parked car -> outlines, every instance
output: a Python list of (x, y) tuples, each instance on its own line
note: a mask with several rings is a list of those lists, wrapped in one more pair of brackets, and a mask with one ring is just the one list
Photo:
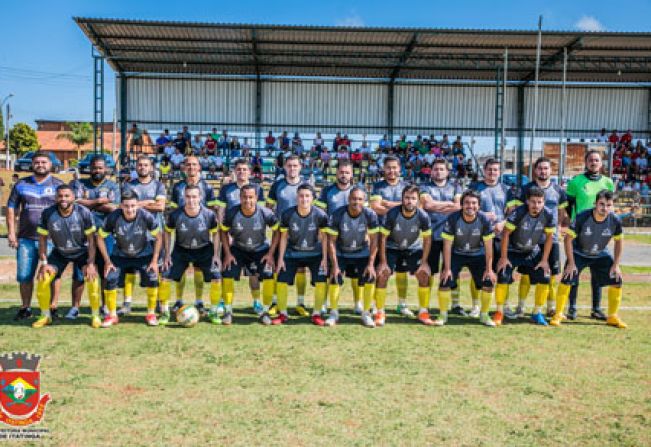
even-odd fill
[(108, 154), (104, 153), (100, 154), (96, 154), (91, 152), (86, 154), (78, 163), (77, 166), (79, 173), (86, 174), (90, 174), (90, 163), (93, 158), (97, 155), (103, 156), (106, 164), (107, 172), (110, 175), (114, 173), (116, 168), (116, 164), (113, 158)]
[[(515, 174), (502, 174), (501, 178), (501, 182), (507, 185), (508, 186), (515, 186), (517, 183), (517, 175)], [(530, 182), (526, 175), (522, 175), (521, 182), (518, 186), (521, 187)]]
[[(29, 151), (20, 158), (14, 163), (14, 170), (17, 172), (24, 171), (31, 172), (32, 168), (32, 158), (36, 152), (33, 151)], [(51, 161), (52, 165), (52, 172), (58, 172), (62, 169), (62, 164), (60, 160), (55, 156), (53, 152), (46, 151)]]

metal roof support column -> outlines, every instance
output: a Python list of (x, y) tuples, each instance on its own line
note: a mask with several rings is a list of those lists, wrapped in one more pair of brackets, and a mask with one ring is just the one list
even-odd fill
[(262, 110), (262, 103), (261, 105), (262, 97), (262, 82), (258, 74), (256, 77), (256, 88), (255, 111), (255, 143), (257, 148), (261, 148), (261, 132)]
[(394, 90), (395, 84), (392, 79), (387, 86), (388, 90), (387, 97), (387, 129), (389, 141), (393, 142), (394, 126)]
[(125, 158), (127, 151), (127, 133), (128, 129), (127, 124), (127, 77), (123, 74), (119, 74), (120, 107), (120, 158), (119, 162), (121, 165)]
[(648, 119), (647, 130), (647, 142), (651, 142), (651, 89), (649, 89), (648, 92), (648, 115), (647, 121)]
[(531, 134), (529, 156), (529, 178), (533, 179), (533, 158), (534, 142), (536, 134), (537, 117), (538, 113), (539, 77), (542, 38), (542, 16), (539, 16), (536, 56), (535, 76), (534, 93), (534, 100), (532, 128)]
[(524, 103), (525, 95), (525, 89), (524, 85), (519, 85), (517, 88), (517, 144), (516, 166), (517, 180), (518, 186), (522, 181), (522, 175), (524, 167), (524, 140), (525, 124), (524, 115), (525, 107)]
[(567, 67), (568, 53), (567, 46), (564, 50), (563, 66), (562, 85), (561, 107), (560, 114), (560, 126), (559, 165), (559, 170), (558, 174), (559, 178), (558, 184), (562, 186), (562, 181), (564, 173), (566, 154), (565, 127), (566, 105), (566, 85)]

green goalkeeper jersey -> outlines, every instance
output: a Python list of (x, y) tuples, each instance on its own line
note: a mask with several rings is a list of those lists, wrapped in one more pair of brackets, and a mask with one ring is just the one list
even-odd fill
[(601, 175), (596, 179), (591, 179), (586, 172), (572, 178), (567, 186), (566, 194), (576, 202), (571, 217), (573, 220), (577, 214), (587, 209), (593, 208), (597, 194), (602, 190), (614, 191), (614, 182), (608, 177)]

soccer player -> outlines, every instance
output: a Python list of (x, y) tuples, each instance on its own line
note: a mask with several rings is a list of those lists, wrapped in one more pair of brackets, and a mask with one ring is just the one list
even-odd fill
[(362, 311), (362, 324), (367, 327), (376, 327), (370, 312), (374, 293), (374, 283), (376, 276), (374, 267), (377, 254), (377, 236), (379, 232), (379, 223), (376, 213), (370, 209), (363, 207), (367, 197), (365, 190), (359, 186), (353, 186), (348, 197), (348, 204), (338, 208), (330, 216), (329, 226), (326, 231), (329, 235), (328, 241), (331, 266), (329, 292), (331, 312), (324, 324), (334, 326), (339, 320), (338, 306), (340, 287), (343, 282), (342, 272), (361, 288), (364, 296)]
[(429, 288), (430, 272), (428, 260), (431, 243), (431, 223), (426, 212), (418, 208), (419, 198), (419, 190), (417, 186), (410, 185), (405, 187), (402, 192), (401, 204), (391, 209), (384, 217), (380, 230), (380, 238), (378, 250), (379, 264), (377, 268), (377, 278), (375, 296), (377, 311), (375, 318), (375, 326), (384, 326), (386, 320), (385, 307), (387, 282), (392, 272), (410, 273), (416, 277), (418, 281), (419, 321), (426, 325), (434, 324), (429, 315)]
[[(428, 212), (431, 223), (432, 233), (432, 242), (428, 261), (432, 277), (430, 279), (430, 290), (433, 286), (433, 275), (440, 272), (441, 256), (443, 245), (443, 240), (441, 234), (448, 215), (460, 209), (460, 198), (463, 192), (462, 187), (448, 179), (449, 173), (447, 162), (443, 159), (435, 159), (432, 165), (431, 181), (420, 187), (421, 193), (421, 204), (423, 209)], [(459, 288), (455, 288), (452, 292), (452, 306), (451, 313), (466, 316), (467, 314), (460, 304)]]
[[(222, 293), (220, 247), (217, 218), (213, 211), (204, 207), (201, 202), (201, 189), (195, 185), (186, 185), (184, 192), (184, 205), (176, 209), (166, 217), (164, 241), (165, 259), (163, 263), (164, 274), (159, 286), (159, 298), (161, 306), (161, 318), (159, 323), (164, 324), (169, 320), (169, 309), (168, 304), (171, 293), (171, 281), (179, 282), (183, 276), (190, 263), (202, 271), (204, 282), (211, 282), (210, 293), (211, 308), (208, 314), (208, 318), (212, 324), (230, 324), (233, 316), (225, 314), (221, 320), (216, 310)], [(170, 252), (172, 233), (175, 237), (174, 250)]]
[[(534, 180), (523, 187), (518, 198), (510, 202), (507, 206), (518, 206), (526, 203), (526, 195), (531, 188), (538, 187), (544, 191), (545, 199), (545, 207), (551, 211), (559, 226), (566, 228), (569, 224), (569, 217), (567, 213), (568, 202), (566, 193), (558, 184), (551, 182), (551, 160), (545, 157), (541, 157), (534, 162)], [(552, 235), (553, 241), (549, 258), (550, 272), (549, 291), (547, 305), (547, 314), (551, 317), (555, 312), (556, 278), (560, 271), (560, 253), (557, 230)], [(531, 282), (528, 274), (521, 272), (521, 276), (518, 293), (519, 297), (519, 302), (513, 317), (523, 317)], [(540, 249), (543, 250), (546, 239), (544, 234), (540, 241)]]
[[(563, 319), (563, 310), (572, 286), (578, 286), (579, 277), (583, 269), (589, 267), (598, 287), (609, 286), (608, 295), (608, 309), (607, 324), (619, 328), (628, 327), (617, 315), (622, 297), (622, 274), (620, 268), (620, 262), (623, 249), (623, 234), (621, 222), (613, 212), (613, 193), (608, 190), (603, 190), (597, 193), (594, 208), (582, 211), (578, 214), (568, 230), (564, 242), (567, 260), (557, 295), (557, 311), (549, 324), (556, 326), (560, 326)], [(611, 239), (615, 240), (614, 249), (614, 258), (609, 252), (607, 246)]]
[[(568, 209), (571, 210), (573, 220), (584, 210), (590, 209), (594, 206), (597, 194), (604, 189), (613, 192), (614, 190), (614, 185), (611, 179), (601, 174), (601, 170), (603, 165), (600, 152), (594, 150), (589, 150), (585, 156), (585, 172), (572, 178), (568, 184), (566, 189), (569, 205)], [(591, 318), (599, 320), (606, 320), (606, 316), (601, 309), (601, 289), (598, 285), (597, 276), (592, 271), (591, 275), (592, 297), (592, 305)], [(567, 317), (572, 320), (576, 319), (577, 313), (576, 307), (577, 291), (577, 287), (573, 287), (569, 299), (569, 306)]]
[[(37, 233), (37, 227), (40, 221), (43, 210), (55, 204), (55, 191), (62, 181), (50, 175), (52, 164), (46, 152), (36, 152), (32, 158), (32, 167), (33, 175), (19, 180), (13, 187), (7, 202), (7, 215), (8, 243), (10, 247), (17, 250), (17, 274), (16, 279), (19, 284), (22, 305), (13, 319), (18, 321), (32, 316), (31, 304), (35, 274), (37, 269), (39, 257), (39, 237)], [(47, 247), (48, 254), (51, 249), (51, 245)], [(16, 222), (17, 216), (19, 217), (17, 227)]]
[[(129, 190), (134, 192), (138, 199), (138, 207), (146, 210), (153, 214), (162, 228), (163, 220), (162, 214), (165, 210), (165, 206), (167, 198), (165, 186), (161, 182), (154, 179), (153, 161), (146, 155), (140, 155), (136, 162), (136, 168), (137, 178), (126, 184), (125, 191)], [(135, 284), (135, 274), (127, 269), (124, 281), (124, 302), (122, 307), (118, 311), (119, 316), (130, 314), (133, 289)], [(122, 287), (123, 283), (118, 285)]]
[[(402, 205), (402, 193), (404, 189), (409, 184), (400, 179), (401, 168), (399, 159), (393, 156), (386, 156), (383, 162), (383, 180), (373, 184), (370, 200), (370, 207), (375, 211), (379, 218), (380, 224), (382, 224), (386, 215), (391, 209)], [(409, 309), (406, 302), (407, 292), (407, 272), (401, 271), (396, 273), (396, 284), (399, 302), (397, 308), (397, 312), (404, 316), (410, 317), (414, 316), (413, 312)]]
[[(507, 301), (509, 285), (513, 282), (513, 268), (518, 267), (522, 273), (529, 277), (531, 284), (536, 284), (535, 295), (535, 305), (532, 315), (533, 322), (540, 325), (548, 325), (541, 310), (547, 299), (549, 292), (550, 270), (549, 259), (553, 242), (552, 236), (555, 232), (557, 224), (556, 219), (552, 211), (545, 206), (545, 191), (536, 186), (527, 187), (526, 198), (526, 205), (520, 205), (508, 215), (502, 235), (500, 255), (496, 270), (498, 275), (498, 283), (495, 290), (497, 310), (493, 316), (493, 320), (497, 326), (501, 325), (503, 320), (503, 305)], [(541, 250), (541, 240), (545, 240)]]
[(434, 323), (438, 326), (442, 326), (447, 323), (449, 305), (451, 298), (451, 289), (455, 288), (458, 280), (460, 271), (465, 267), (469, 269), (474, 283), (480, 286), (481, 294), (480, 323), (493, 328), (495, 324), (488, 314), (492, 296), (492, 292), (496, 279), (493, 269), (493, 244), (494, 234), (490, 218), (480, 211), (480, 197), (478, 193), (472, 190), (468, 190), (463, 193), (460, 201), (462, 209), (449, 215), (444, 225), (442, 234), (443, 242), (443, 268), (440, 275), (439, 296), (440, 315)]
[(328, 218), (324, 211), (313, 205), (314, 191), (310, 185), (305, 184), (299, 186), (297, 190), (297, 205), (284, 211), (280, 220), (279, 230), (280, 235), (278, 259), (276, 267), (277, 279), (276, 290), (278, 301), (279, 316), (273, 320), (273, 324), (284, 324), (288, 321), (287, 306), (287, 286), (293, 284), (298, 268), (309, 268), (311, 276), (311, 282), (315, 289), (314, 306), (311, 320), (315, 325), (324, 326), (325, 323), (320, 313), (326, 298), (326, 279), (328, 263), (327, 250), (327, 234), (323, 231), (327, 228)]
[[(98, 230), (103, 227), (106, 217), (120, 205), (120, 189), (118, 185), (107, 177), (106, 161), (103, 156), (97, 155), (90, 160), (90, 177), (73, 181), (71, 186), (75, 193), (77, 203), (87, 208), (92, 212), (95, 226)], [(65, 318), (75, 320), (79, 314), (79, 308), (83, 291), (83, 282), (73, 281), (73, 305)], [(98, 273), (102, 277), (104, 270), (104, 259), (101, 255), (96, 257), (96, 265)], [(114, 244), (114, 237), (110, 235), (103, 240), (110, 254)], [(101, 238), (95, 233), (97, 239)]]
[[(95, 256), (96, 250), (94, 233), (96, 229), (94, 225), (93, 217), (88, 209), (80, 205), (74, 203), (74, 192), (70, 186), (64, 184), (58, 186), (56, 190), (56, 204), (46, 208), (43, 212), (37, 230), (39, 236), (39, 257), (41, 265), (37, 275), (37, 294), (41, 315), (38, 320), (33, 323), (33, 328), (41, 328), (52, 323), (52, 317), (50, 312), (51, 292), (51, 284), (53, 280), (59, 279), (69, 263), (73, 263), (83, 274), (82, 281), (85, 279), (88, 290), (92, 315), (91, 326), (97, 329), (101, 324), (99, 313), (100, 298), (99, 293), (99, 283), (95, 263)], [(51, 253), (47, 255), (47, 239), (51, 239), (54, 247)]]
[(268, 311), (272, 303), (274, 287), (273, 276), (275, 246), (270, 247), (266, 237), (266, 229), (276, 230), (278, 226), (277, 218), (269, 209), (258, 204), (257, 188), (251, 184), (245, 184), (239, 190), (240, 197), (239, 204), (228, 209), (220, 226), (221, 239), (223, 250), (223, 276), (222, 285), (225, 304), (225, 317), (232, 314), (232, 304), (234, 292), (234, 281), (239, 280), (242, 269), (247, 269), (250, 277), (254, 276), (263, 283), (263, 308), (260, 314), (260, 322), (265, 325), (270, 325), (272, 321)]
[[(106, 282), (104, 296), (110, 314), (102, 322), (102, 327), (107, 328), (116, 325), (119, 321), (116, 309), (117, 305), (117, 289), (120, 284), (124, 284), (124, 278), (126, 270), (139, 272), (141, 287), (146, 288), (147, 306), (146, 323), (150, 326), (158, 325), (155, 310), (158, 293), (158, 260), (162, 244), (161, 229), (158, 221), (151, 213), (139, 207), (138, 199), (133, 191), (127, 190), (122, 194), (120, 207), (108, 215), (99, 231), (98, 247), (105, 264), (103, 272)], [(110, 249), (105, 241), (111, 236), (115, 240), (113, 245)], [(161, 316), (161, 322), (165, 323), (166, 316)], [(154, 244), (151, 243), (151, 238), (155, 238)]]
[[(222, 185), (217, 200), (215, 201), (218, 208), (218, 221), (223, 222), (225, 212), (232, 207), (240, 205), (240, 191), (243, 186), (250, 185), (254, 188), (257, 199), (259, 205), (263, 206), (265, 203), (263, 190), (258, 183), (250, 183), (251, 169), (246, 159), (239, 159), (235, 162), (234, 169), (236, 180), (237, 181)], [(261, 315), (264, 311), (262, 303), (260, 301), (260, 285), (258, 275), (249, 274), (249, 284), (253, 300), (253, 309), (256, 314)]]

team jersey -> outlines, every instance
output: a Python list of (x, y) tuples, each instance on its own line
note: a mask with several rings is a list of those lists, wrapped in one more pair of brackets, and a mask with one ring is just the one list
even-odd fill
[[(235, 206), (240, 205), (240, 188), (235, 181), (224, 185), (221, 188), (218, 197), (215, 201), (216, 205), (227, 210)], [(265, 201), (264, 195), (264, 191), (258, 183), (248, 183), (255, 188), (258, 200), (258, 204), (264, 205)]]
[(20, 179), (14, 186), (11, 192), (6, 207), (15, 209), (20, 208), (17, 238), (38, 239), (37, 230), (43, 211), (47, 208), (55, 204), (56, 188), (64, 182), (50, 175), (39, 184), (33, 176)]
[(369, 247), (366, 234), (370, 235), (378, 233), (380, 229), (377, 214), (372, 210), (368, 208), (363, 208), (361, 213), (355, 217), (350, 215), (347, 205), (337, 208), (334, 213), (330, 215), (327, 233), (336, 236), (336, 249), (338, 254), (354, 255), (361, 256), (369, 256)]
[[(550, 182), (549, 186), (545, 188), (541, 188), (544, 192), (545, 207), (552, 211), (552, 212), (558, 224), (558, 210), (563, 209), (567, 209), (568, 203), (567, 195), (563, 189), (559, 185)], [(524, 186), (520, 192), (519, 196), (507, 204), (508, 206), (515, 205), (517, 206), (526, 204), (526, 196), (529, 190), (534, 186), (539, 187), (536, 182), (530, 182)], [(556, 231), (553, 233), (554, 241), (559, 239)], [(545, 238), (544, 235), (540, 243), (544, 243)]]
[(76, 258), (85, 252), (88, 248), (87, 235), (92, 234), (96, 230), (93, 217), (89, 210), (81, 205), (77, 204), (72, 204), (73, 209), (70, 215), (66, 216), (62, 216), (58, 209), (58, 205), (52, 205), (43, 211), (40, 222), (37, 229), (38, 234), (47, 236), (51, 239), (55, 249), (62, 255), (69, 258)]
[(613, 212), (609, 213), (605, 220), (601, 222), (597, 222), (594, 218), (593, 213), (593, 209), (588, 209), (578, 214), (566, 233), (573, 238), (573, 247), (575, 252), (585, 257), (594, 258), (609, 255), (607, 246), (610, 240), (619, 240), (624, 236), (620, 219)]
[(176, 209), (167, 215), (165, 226), (166, 231), (170, 233), (175, 232), (175, 245), (187, 249), (199, 249), (208, 246), (212, 242), (211, 237), (218, 229), (218, 225), (216, 217), (213, 211), (202, 206), (198, 214), (193, 217), (188, 215), (183, 207)]
[(478, 212), (476, 217), (470, 222), (464, 221), (463, 214), (461, 210), (450, 214), (446, 220), (442, 234), (442, 238), (446, 240), (452, 241), (452, 250), (454, 254), (475, 256), (485, 254), (484, 244), (494, 238), (493, 226), (489, 220), (483, 212)]
[(386, 214), (380, 230), (382, 234), (387, 235), (386, 244), (386, 248), (389, 248), (402, 251), (410, 251), (417, 250), (422, 248), (422, 242), (421, 237), (431, 236), (431, 224), (427, 213), (420, 208), (416, 208), (415, 212), (411, 217), (407, 217), (403, 214), (401, 205), (389, 209), (391, 210)]
[(520, 205), (507, 216), (505, 228), (511, 231), (509, 239), (509, 251), (513, 251), (519, 253), (537, 253), (540, 249), (539, 245), (545, 238), (545, 233), (552, 234), (556, 232), (557, 221), (552, 211), (546, 207), (536, 216), (532, 216), (528, 211), (527, 205)]
[(160, 227), (154, 215), (144, 209), (141, 208), (137, 210), (135, 218), (130, 221), (125, 218), (121, 209), (116, 209), (108, 215), (103, 225), (99, 231), (99, 235), (104, 238), (110, 235), (114, 235), (115, 243), (112, 255), (131, 258), (148, 256), (153, 253), (153, 248), (150, 239), (158, 234)]
[(322, 189), (318, 199), (313, 203), (317, 206), (325, 210), (330, 217), (334, 211), (343, 206), (348, 205), (348, 198), (353, 185), (349, 185), (348, 188), (342, 190), (338, 186), (336, 182)]
[(402, 198), (402, 191), (409, 183), (399, 180), (395, 185), (391, 185), (385, 180), (381, 180), (373, 184), (370, 201), (380, 200), (384, 200), (396, 202), (401, 202)]
[(305, 183), (301, 180), (294, 184), (288, 183), (286, 179), (282, 178), (274, 182), (271, 187), (268, 195), (267, 202), (275, 206), (275, 213), (279, 218), (282, 217), (285, 211), (297, 205), (297, 193), (298, 187)]
[[(199, 187), (202, 206), (209, 207), (217, 205), (213, 189), (204, 179), (200, 179), (196, 185)], [(173, 185), (171, 196), (170, 205), (175, 208), (184, 206), (185, 204), (184, 192), (188, 184), (186, 180), (181, 180)]]
[[(463, 191), (462, 187), (458, 184), (448, 181), (442, 186), (438, 186), (433, 181), (419, 187), (421, 191), (420, 196), (427, 195), (434, 201), (453, 202), (456, 198), (461, 196)], [(436, 212), (428, 212), (431, 223), (432, 233), (432, 239), (438, 241), (442, 240), (441, 235), (448, 214)]]
[(327, 228), (328, 222), (328, 218), (325, 212), (316, 206), (312, 206), (310, 212), (305, 216), (301, 216), (298, 212), (298, 208), (294, 206), (285, 211), (282, 215), (279, 226), (281, 233), (288, 232), (288, 239), (285, 257), (300, 257), (311, 256), (322, 253), (322, 246), (319, 236), (319, 231)]
[(576, 218), (578, 214), (585, 210), (594, 208), (596, 195), (602, 190), (614, 191), (614, 184), (612, 180), (605, 176), (599, 175), (596, 180), (590, 179), (589, 174), (584, 173), (576, 176), (571, 179), (567, 186), (566, 192), (568, 197), (574, 200), (575, 204), (572, 210), (572, 219)]
[(262, 206), (256, 206), (254, 213), (250, 216), (244, 215), (239, 204), (227, 210), (223, 222), (220, 227), (224, 231), (229, 233), (232, 238), (232, 245), (243, 251), (250, 252), (257, 252), (265, 250), (269, 248), (266, 236), (266, 227), (276, 230), (278, 226), (278, 222), (273, 212)]
[[(167, 198), (165, 186), (160, 182), (153, 179), (147, 183), (143, 183), (138, 179), (134, 179), (126, 184), (124, 189), (131, 191), (136, 195), (139, 201), (150, 200), (158, 200)], [(162, 221), (162, 212), (157, 212), (153, 215), (160, 221)]]
[[(108, 179), (104, 179), (99, 185), (95, 185), (90, 177), (85, 179), (75, 180), (70, 185), (73, 189), (77, 199), (85, 199), (94, 200), (100, 198), (108, 198), (111, 203), (117, 205), (120, 203), (120, 188), (116, 183)], [(93, 214), (96, 227), (99, 228), (103, 225), (105, 219), (109, 213), (92, 210), (91, 213)]]

